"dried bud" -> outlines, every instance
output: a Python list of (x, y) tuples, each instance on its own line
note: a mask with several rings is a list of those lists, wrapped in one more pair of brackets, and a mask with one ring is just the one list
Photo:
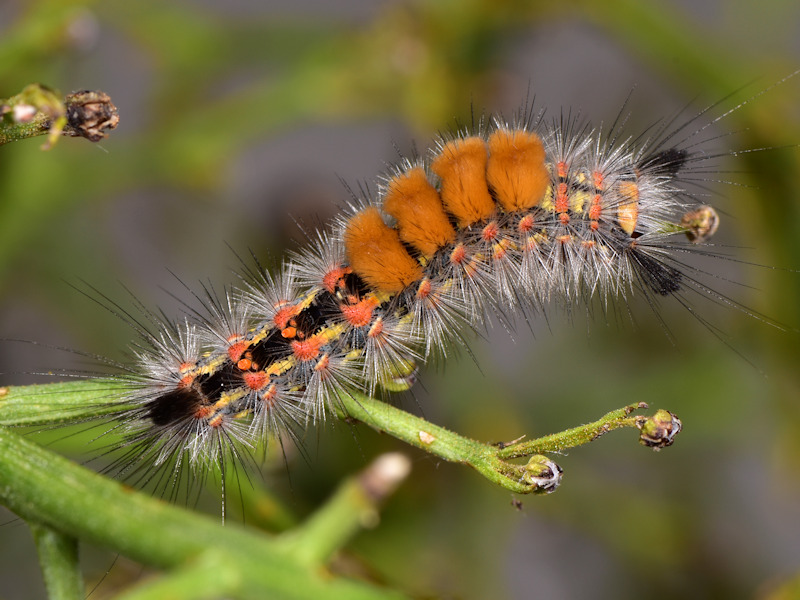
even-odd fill
[(717, 230), (719, 222), (719, 218), (717, 213), (711, 206), (702, 206), (697, 209), (686, 213), (681, 219), (680, 225), (684, 228), (689, 241), (696, 244), (704, 242), (714, 235)]
[(531, 491), (534, 493), (548, 494), (554, 492), (561, 482), (563, 471), (560, 466), (544, 455), (533, 455), (524, 468), (523, 480), (528, 484), (534, 487)]
[(668, 411), (662, 409), (658, 411), (651, 417), (641, 417), (637, 422), (637, 426), (640, 430), (640, 443), (656, 450), (672, 445), (674, 438), (682, 429), (682, 424), (678, 417)]
[(393, 493), (398, 486), (408, 475), (411, 469), (411, 460), (401, 453), (388, 453), (380, 456), (371, 463), (359, 476), (359, 482), (364, 492), (375, 502), (381, 502), (388, 496)]
[(115, 129), (119, 121), (117, 109), (107, 94), (97, 91), (80, 91), (67, 96), (65, 101), (67, 117), (67, 126), (64, 134), (76, 137), (83, 137), (91, 141), (96, 142), (106, 137), (106, 130)]

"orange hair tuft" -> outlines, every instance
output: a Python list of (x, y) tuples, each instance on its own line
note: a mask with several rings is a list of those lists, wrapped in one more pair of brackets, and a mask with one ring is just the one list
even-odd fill
[(388, 293), (396, 293), (401, 291), (412, 283), (422, 278), (422, 270), (418, 262), (411, 257), (401, 242), (397, 231), (386, 225), (377, 208), (369, 207), (355, 215), (347, 222), (344, 234), (344, 238), (348, 260), (354, 272), (365, 280), (370, 286), (376, 290)]
[(488, 157), (486, 145), (481, 138), (473, 136), (461, 139), (456, 139), (445, 144), (431, 166), (432, 170), (441, 178), (441, 198), (446, 209), (457, 218), (459, 226), (465, 227), (486, 219), (495, 212), (496, 206), (488, 190), (486, 175), (486, 169)]
[(430, 257), (438, 250), (454, 240), (456, 233), (445, 212), (439, 194), (429, 182), (423, 168), (415, 167), (391, 179), (383, 203), (384, 211), (396, 219), (401, 239), (424, 255)]
[(515, 212), (529, 209), (539, 204), (550, 184), (550, 177), (545, 164), (545, 151), (540, 137), (534, 133), (520, 130), (497, 129), (489, 138), (489, 156), (487, 170), (487, 180), (498, 201), (506, 212)]

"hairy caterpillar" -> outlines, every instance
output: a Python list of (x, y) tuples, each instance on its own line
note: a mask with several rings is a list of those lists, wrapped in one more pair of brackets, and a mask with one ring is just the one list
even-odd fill
[(351, 389), (372, 394), (411, 388), (418, 366), (462, 343), (464, 330), (481, 328), (487, 314), (506, 315), (518, 310), (534, 316), (553, 302), (572, 308), (638, 294), (652, 302), (671, 295), (683, 302), (688, 291), (731, 302), (699, 281), (700, 273), (683, 263), (690, 254), (714, 255), (704, 243), (717, 230), (718, 216), (695, 195), (691, 181), (719, 156), (696, 149), (709, 125), (694, 126), (703, 113), (678, 128), (656, 127), (636, 138), (623, 137), (617, 122), (606, 132), (568, 116), (549, 121), (529, 110), (511, 123), (498, 119), (441, 139), (427, 156), (404, 160), (382, 179), (378, 195), (356, 200), (330, 231), (319, 233), (310, 247), (289, 257), (275, 274), (256, 265), (244, 272), (244, 285), (219, 296), (210, 288), (200, 298), (207, 309), (173, 324), (145, 311), (151, 326), (127, 315), (143, 339), (134, 349), (138, 362), (118, 378), (128, 386), (124, 399), (114, 403), (112, 417), (119, 417), (123, 453), (114, 467), (122, 473), (148, 480), (167, 465), (199, 469), (239, 459), (262, 438), (292, 436), (311, 421), (321, 421)]
[(228, 291), (223, 299), (207, 293), (208, 314), (185, 322), (163, 324), (154, 333), (140, 327), (144, 342), (137, 350), (139, 362), (120, 412), (125, 421), (127, 451), (123, 470), (140, 461), (161, 465), (178, 456), (193, 464), (218, 462), (236, 446), (266, 435), (285, 435), (310, 420), (322, 420), (348, 389), (401, 391), (413, 384), (416, 367), (434, 354), (444, 354), (466, 326), (479, 329), (487, 312), (538, 311), (553, 300), (573, 307), (599, 295), (604, 300), (634, 292), (654, 297), (682, 294), (686, 287), (709, 291), (683, 270), (682, 255), (697, 251), (684, 234), (702, 242), (716, 228), (716, 214), (690, 196), (681, 180), (707, 158), (670, 145), (674, 137), (660, 132), (636, 142), (619, 138), (615, 130), (605, 136), (567, 118), (547, 125), (531, 113), (512, 124), (499, 121), (440, 140), (429, 157), (404, 161), (382, 180), (380, 197), (360, 201), (310, 248), (289, 258), (275, 275), (257, 267), (246, 275), (244, 289)]

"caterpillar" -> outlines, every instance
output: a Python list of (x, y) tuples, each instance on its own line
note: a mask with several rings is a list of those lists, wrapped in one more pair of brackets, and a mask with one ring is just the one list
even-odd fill
[(489, 315), (507, 316), (519, 311), (533, 320), (553, 304), (569, 309), (643, 296), (651, 305), (668, 296), (687, 306), (691, 291), (746, 310), (702, 282), (702, 272), (685, 261), (692, 256), (717, 256), (708, 241), (718, 228), (719, 216), (698, 191), (713, 160), (732, 152), (708, 153), (702, 146), (707, 129), (741, 105), (703, 124), (708, 108), (676, 128), (670, 120), (637, 136), (624, 136), (622, 113), (607, 131), (567, 114), (548, 121), (544, 113), (526, 109), (510, 122), (496, 117), (442, 136), (425, 155), (402, 159), (379, 179), (377, 192), (358, 195), (329, 229), (317, 232), (305, 249), (291, 253), (274, 273), (255, 262), (242, 268), (242, 285), (216, 293), (210, 285), (196, 295), (204, 307), (175, 322), (143, 309), (143, 321), (106, 299), (106, 306), (130, 322), (141, 338), (132, 348), (136, 360), (113, 379), (126, 385), (124, 394), (103, 417), (119, 421), (112, 428), (123, 437), (114, 447), (123, 452), (110, 468), (145, 483), (170, 466), (200, 471), (243, 460), (261, 439), (296, 440), (308, 423), (323, 422), (352, 389), (376, 396), (411, 389), (422, 364), (449, 357), (453, 349), (466, 345), (469, 330), (482, 330)]
[(465, 330), (482, 328), (487, 314), (505, 315), (520, 310), (535, 316), (553, 302), (573, 308), (598, 297), (604, 302), (638, 293), (650, 299), (683, 295), (688, 288), (710, 293), (683, 265), (684, 255), (708, 252), (702, 244), (717, 230), (718, 214), (689, 193), (686, 182), (710, 157), (686, 148), (702, 128), (678, 139), (679, 131), (660, 130), (639, 139), (622, 138), (614, 126), (607, 134), (566, 116), (548, 123), (542, 115), (527, 111), (511, 122), (496, 119), (440, 139), (427, 156), (404, 159), (380, 180), (378, 194), (355, 199), (330, 230), (319, 232), (308, 248), (290, 255), (275, 274), (259, 266), (245, 268), (242, 288), (226, 290), (220, 298), (209, 288), (202, 294), (206, 311), (177, 322), (158, 322), (156, 330), (137, 325), (142, 341), (135, 349), (138, 364), (124, 376), (129, 389), (119, 408), (126, 451), (118, 466), (128, 472), (137, 465), (162, 466), (174, 460), (195, 467), (218, 463), (269, 436), (290, 437), (309, 423), (323, 421), (349, 389), (371, 394), (409, 390), (421, 365), (464, 343)]

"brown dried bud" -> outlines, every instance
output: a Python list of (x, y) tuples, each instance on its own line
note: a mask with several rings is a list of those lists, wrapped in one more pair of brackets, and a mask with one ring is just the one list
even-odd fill
[(562, 478), (563, 472), (560, 466), (544, 455), (533, 455), (524, 468), (523, 480), (535, 488), (531, 490), (534, 493), (548, 494), (554, 492), (560, 484)]
[(718, 214), (712, 207), (704, 205), (693, 211), (687, 212), (681, 219), (680, 225), (684, 228), (689, 241), (696, 244), (704, 242), (714, 235), (718, 228), (719, 220)]
[(672, 445), (674, 438), (682, 429), (682, 424), (679, 418), (667, 410), (658, 410), (652, 417), (642, 417), (636, 422), (637, 426), (640, 430), (640, 443), (656, 450)]
[(108, 95), (99, 91), (79, 91), (68, 95), (65, 99), (67, 125), (64, 131), (65, 135), (76, 137), (83, 137), (93, 142), (97, 142), (107, 136), (106, 131), (116, 128), (119, 121), (118, 111)]

